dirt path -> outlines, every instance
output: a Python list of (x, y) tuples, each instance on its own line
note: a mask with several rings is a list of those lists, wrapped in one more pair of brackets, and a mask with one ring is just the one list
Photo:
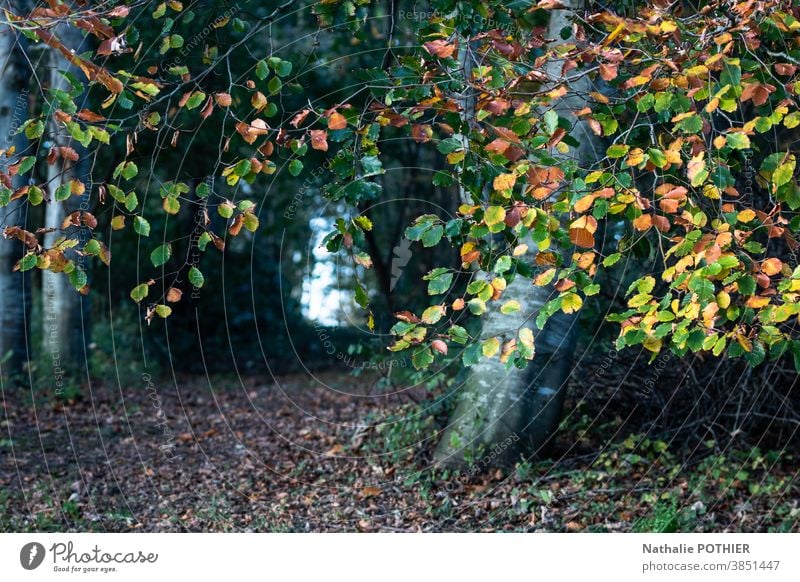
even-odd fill
[[(566, 434), (557, 449), (570, 454), (559, 463), (544, 462), (507, 476), (499, 472), (475, 476), (431, 474), (426, 463), (436, 429), (432, 411), (413, 407), (407, 394), (388, 398), (373, 391), (368, 380), (324, 373), (317, 381), (301, 375), (281, 379), (280, 385), (251, 377), (241, 385), (212, 390), (205, 378), (178, 379), (179, 390), (162, 380), (143, 378), (141, 385), (121, 392), (101, 388), (79, 402), (59, 405), (40, 398), (32, 407), (29, 395), (7, 396), (0, 434), (1, 530), (192, 531), (537, 531), (607, 531), (655, 528), (659, 519), (686, 528), (709, 530), (797, 529), (798, 509), (797, 459), (791, 454), (749, 470), (747, 479), (728, 474), (745, 464), (739, 461), (718, 471), (706, 465), (675, 471), (680, 462), (642, 444), (634, 450), (623, 443), (609, 449), (601, 438)], [(760, 479), (767, 493), (753, 495), (752, 479)], [(403, 430), (393, 419), (404, 418)]]

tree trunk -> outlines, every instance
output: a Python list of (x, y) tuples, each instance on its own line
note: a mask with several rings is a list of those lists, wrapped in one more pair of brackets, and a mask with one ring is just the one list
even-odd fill
[[(48, 179), (50, 198), (47, 204), (45, 216), (45, 227), (57, 229), (45, 235), (44, 241), (45, 247), (51, 247), (60, 236), (79, 239), (79, 244), (65, 253), (67, 259), (72, 260), (89, 275), (90, 267), (88, 260), (76, 252), (83, 248), (91, 234), (85, 226), (61, 228), (64, 218), (76, 210), (88, 210), (92, 185), (89, 180), (89, 168), (86, 149), (72, 139), (63, 127), (59, 126), (55, 119), (49, 119), (49, 131), (51, 146), (70, 146), (79, 154), (79, 160), (73, 163), (60, 157), (53, 165), (48, 165)], [(74, 374), (87, 369), (87, 347), (90, 335), (88, 295), (79, 294), (64, 274), (43, 271), (43, 325), (45, 349), (54, 361), (58, 360), (66, 373)], [(79, 69), (67, 61), (59, 51), (51, 49), (49, 82), (51, 88), (69, 91), (73, 88), (60, 72), (68, 71), (80, 78), (84, 75)], [(76, 28), (63, 24), (56, 27), (54, 34), (67, 47), (78, 53), (86, 51), (86, 41)], [(74, 177), (85, 184), (85, 193), (79, 196), (74, 195), (62, 202), (55, 201), (55, 191), (61, 184), (70, 182)], [(75, 100), (80, 110), (84, 107), (85, 94)]]
[[(12, 272), (13, 267), (24, 253), (24, 245), (18, 240), (0, 238), (0, 376), (4, 379), (21, 380), (25, 362), (29, 360), (28, 337), (30, 309), (30, 273)], [(18, 161), (27, 144), (24, 134), (15, 135), (18, 128), (27, 120), (29, 99), (28, 78), (23, 52), (25, 44), (24, 37), (16, 34), (13, 28), (0, 25), (0, 110), (0, 150), (6, 150), (13, 146), (17, 154), (10, 157), (0, 156), (0, 169), (6, 174), (9, 166)], [(27, 206), (24, 197), (0, 208), (0, 230), (11, 225), (25, 226)], [(15, 190), (25, 183), (25, 176), (13, 179), (12, 185)]]
[[(535, 356), (525, 369), (509, 368), (497, 358), (484, 358), (467, 371), (457, 407), (446, 428), (435, 452), (435, 459), (440, 466), (458, 469), (474, 466), (479, 469), (511, 466), (522, 457), (528, 458), (543, 453), (559, 425), (576, 341), (576, 318), (559, 312), (551, 317), (545, 327), (535, 337)], [(496, 308), (485, 316), (481, 339), (502, 336), (512, 338), (523, 323), (533, 321), (543, 305), (554, 296), (553, 288), (535, 286), (527, 279), (519, 276), (504, 290), (503, 301), (518, 300), (522, 308), (516, 317), (504, 316)], [(570, 92), (553, 107), (560, 115), (575, 124), (572, 134), (581, 144), (565, 156), (582, 161), (597, 159), (594, 149), (595, 142), (587, 124), (578, 121), (572, 113), (585, 107), (585, 95), (589, 90), (589, 79), (583, 76), (570, 83)], [(560, 30), (571, 25), (572, 10), (580, 4), (575, 0), (564, 0), (565, 10), (552, 10), (547, 37), (560, 42)], [(561, 62), (553, 61), (547, 65), (546, 72), (552, 81), (562, 80)], [(529, 242), (530, 251), (526, 259), (531, 260), (536, 251), (535, 245)]]

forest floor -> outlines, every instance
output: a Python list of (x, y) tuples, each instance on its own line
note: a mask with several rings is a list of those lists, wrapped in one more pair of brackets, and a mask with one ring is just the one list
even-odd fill
[[(317, 381), (300, 375), (281, 377), (279, 383), (250, 377), (241, 385), (211, 390), (207, 379), (178, 378), (179, 391), (160, 381), (144, 378), (142, 385), (124, 392), (96, 387), (89, 397), (66, 403), (38, 398), (32, 406), (30, 393), (11, 396), (6, 391), (0, 430), (0, 531), (558, 531), (799, 531), (800, 493), (798, 448), (772, 451), (743, 446), (723, 449), (710, 440), (704, 452), (688, 455), (673, 443), (623, 433), (619, 419), (601, 423), (588, 418), (571, 422), (560, 434), (548, 461), (518, 465), (516, 469), (468, 476), (429, 469), (438, 412), (415, 403), (424, 393), (389, 397), (369, 387), (369, 381), (322, 373)], [(367, 388), (332, 389), (357, 385)]]

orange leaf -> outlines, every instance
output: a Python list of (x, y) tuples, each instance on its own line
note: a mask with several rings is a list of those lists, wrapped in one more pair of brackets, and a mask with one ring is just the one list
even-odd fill
[(783, 264), (781, 260), (777, 258), (770, 258), (761, 263), (761, 271), (767, 275), (772, 276), (780, 273), (782, 268)]
[(311, 138), (311, 144), (313, 149), (321, 151), (328, 151), (327, 132), (323, 130), (310, 130)]
[(638, 231), (645, 231), (649, 229), (652, 225), (652, 215), (648, 214), (643, 214), (633, 221), (634, 228)]
[(328, 125), (329, 129), (334, 130), (338, 130), (346, 128), (347, 124), (346, 118), (341, 114), (337, 112), (333, 112), (328, 119)]
[(583, 228), (570, 228), (569, 235), (571, 242), (577, 246), (585, 248), (592, 248), (596, 244), (592, 233)]
[(452, 56), (456, 48), (454, 44), (450, 44), (443, 40), (435, 40), (424, 43), (424, 47), (429, 54), (434, 55), (440, 58), (446, 58)]

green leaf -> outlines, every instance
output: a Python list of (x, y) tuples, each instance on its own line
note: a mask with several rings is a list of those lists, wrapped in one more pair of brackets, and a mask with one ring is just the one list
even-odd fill
[(442, 225), (437, 224), (422, 233), (421, 240), (424, 247), (432, 247), (439, 243), (444, 233), (444, 229)]
[(164, 198), (163, 204), (163, 208), (168, 214), (173, 215), (177, 214), (180, 209), (180, 203), (177, 199), (172, 197)]
[(281, 77), (285, 77), (291, 74), (292, 68), (292, 63), (284, 60), (280, 60), (278, 64), (273, 67), (277, 75)]
[(266, 79), (269, 74), (268, 66), (266, 61), (262, 60), (256, 64), (255, 73), (257, 77), (261, 80)]
[(125, 203), (125, 208), (131, 213), (137, 207), (138, 203), (138, 199), (135, 192), (131, 192), (126, 196)]
[(267, 88), (272, 96), (276, 94), (282, 89), (283, 84), (279, 77), (275, 76), (267, 84)]
[(101, 248), (99, 242), (95, 239), (91, 239), (85, 244), (82, 250), (84, 254), (92, 256), (99, 254), (101, 252)]
[(156, 267), (162, 266), (164, 264), (168, 261), (171, 255), (171, 248), (169, 244), (163, 244), (158, 247), (152, 251), (150, 256), (152, 264)]
[(737, 284), (738, 290), (742, 295), (749, 296), (754, 294), (756, 289), (756, 281), (752, 276), (746, 275), (737, 280)]
[(188, 279), (191, 284), (196, 288), (201, 288), (204, 283), (204, 277), (202, 273), (199, 269), (195, 267), (191, 267), (188, 273)]
[(164, 304), (160, 304), (155, 307), (155, 311), (158, 316), (162, 318), (167, 318), (172, 312), (172, 308)]
[(612, 253), (606, 257), (603, 261), (603, 267), (609, 267), (617, 263), (623, 256), (619, 253)]
[(616, 144), (609, 147), (606, 153), (609, 158), (620, 158), (625, 156), (628, 152), (630, 148), (628, 145)]
[(295, 159), (290, 162), (288, 166), (288, 170), (291, 175), (295, 177), (301, 173), (303, 169), (303, 163), (299, 160)]
[(76, 266), (68, 275), (70, 282), (76, 290), (81, 290), (88, 282), (88, 278), (86, 272), (81, 268)]
[(224, 218), (231, 218), (234, 212), (234, 208), (233, 204), (227, 201), (217, 206), (218, 214)]
[(354, 297), (356, 302), (361, 308), (366, 309), (369, 303), (368, 295), (365, 287), (358, 282), (356, 282), (355, 287), (355, 295)]
[(419, 346), (413, 353), (411, 358), (413, 367), (418, 370), (426, 369), (435, 360), (431, 349), (426, 346)]
[(250, 173), (251, 169), (251, 161), (248, 159), (241, 159), (234, 167), (234, 173), (238, 176), (243, 177)]
[(796, 163), (794, 155), (790, 155), (786, 162), (777, 167), (771, 179), (777, 188), (791, 181), (794, 174)]
[(751, 147), (750, 139), (746, 134), (742, 133), (731, 133), (726, 136), (726, 144), (733, 149), (739, 150), (743, 149), (747, 149)]
[(185, 107), (188, 111), (196, 108), (200, 106), (204, 101), (206, 97), (205, 93), (199, 91), (195, 91), (189, 98), (185, 103)]
[(462, 353), (462, 361), (465, 366), (470, 366), (478, 363), (481, 359), (483, 355), (482, 346), (479, 342), (474, 342), (466, 348), (464, 350)]
[(199, 251), (205, 251), (207, 244), (213, 240), (208, 232), (204, 231), (198, 239), (197, 244)]
[(147, 237), (150, 233), (151, 228), (149, 222), (144, 218), (140, 216), (135, 216), (133, 224), (134, 231), (141, 236)]
[(149, 291), (149, 286), (144, 283), (138, 285), (131, 291), (130, 295), (133, 300), (137, 303), (141, 302), (148, 295)]
[(29, 139), (34, 140), (39, 138), (43, 135), (44, 131), (44, 124), (40, 119), (29, 125), (25, 128), (25, 136)]
[(462, 345), (465, 345), (469, 339), (469, 336), (465, 328), (457, 325), (453, 325), (447, 332), (448, 335), (451, 340)]
[(499, 258), (495, 264), (493, 271), (497, 274), (501, 274), (507, 271), (511, 268), (512, 264), (512, 258), (508, 255), (504, 255)]
[(437, 150), (441, 153), (446, 155), (463, 149), (464, 148), (464, 144), (461, 139), (454, 137), (450, 137), (440, 141), (437, 145)]
[(259, 220), (257, 216), (251, 212), (246, 212), (242, 215), (244, 216), (243, 223), (246, 229), (251, 232), (255, 232), (258, 228), (259, 224)]
[(29, 270), (36, 266), (37, 262), (37, 258), (36, 254), (32, 253), (28, 253), (20, 259), (19, 263), (19, 270), (24, 272)]
[(553, 110), (548, 110), (543, 116), (548, 135), (552, 135), (558, 127), (559, 117), (557, 113)]
[(648, 156), (650, 160), (656, 167), (660, 168), (664, 168), (667, 164), (667, 160), (666, 156), (662, 150), (652, 148), (648, 150)]
[(440, 273), (438, 268), (423, 278), (429, 281), (428, 288), (428, 295), (436, 295), (444, 293), (450, 288), (453, 278), (453, 273), (448, 272), (444, 268)]
[(31, 185), (28, 191), (28, 199), (30, 203), (34, 206), (39, 205), (44, 200), (44, 196), (43, 191), (39, 187), (35, 185)]
[(26, 156), (20, 160), (17, 174), (22, 175), (28, 172), (34, 166), (36, 159), (34, 156)]
[(56, 189), (54, 195), (55, 201), (60, 202), (67, 200), (71, 195), (70, 183), (61, 183)]
[(130, 180), (138, 174), (138, 169), (137, 165), (133, 162), (130, 161), (125, 163), (122, 171), (122, 175), (126, 180)]
[(368, 177), (384, 173), (381, 161), (377, 156), (366, 156), (360, 159), (362, 170), (362, 177)]

